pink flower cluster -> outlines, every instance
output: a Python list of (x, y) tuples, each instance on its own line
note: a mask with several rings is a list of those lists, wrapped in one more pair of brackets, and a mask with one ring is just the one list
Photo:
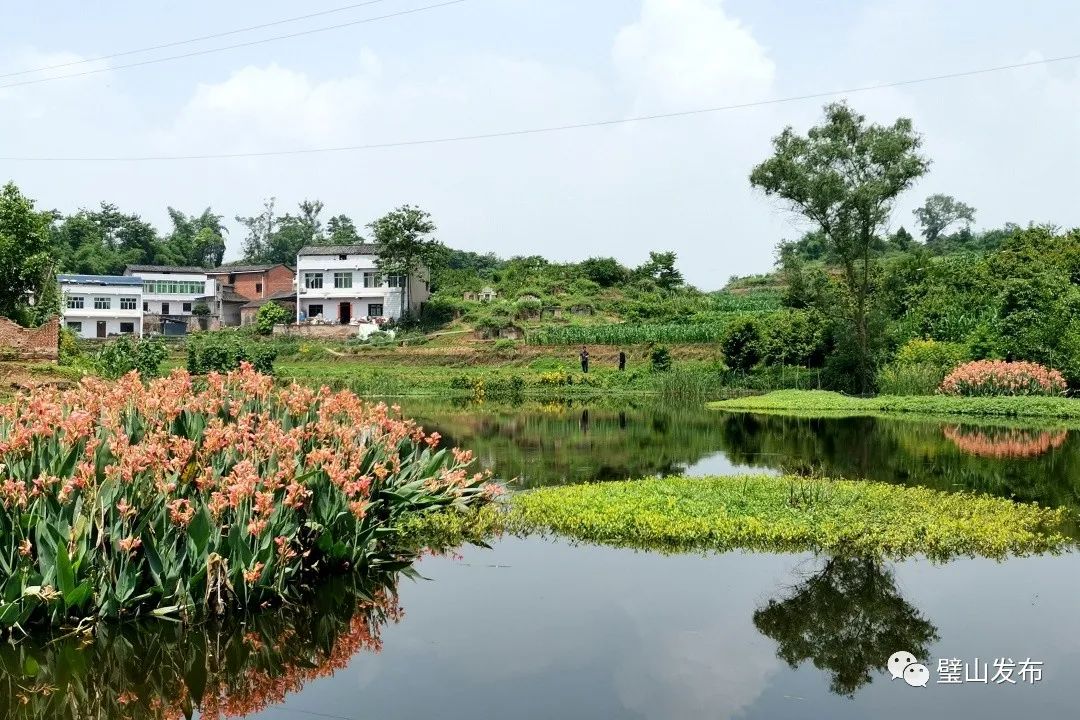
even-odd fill
[(1064, 394), (1067, 384), (1060, 372), (1032, 362), (1009, 362), (998, 360), (982, 360), (965, 363), (954, 369), (943, 381), (939, 389), (942, 394), (970, 396), (1027, 396), (1036, 395), (1047, 396)]

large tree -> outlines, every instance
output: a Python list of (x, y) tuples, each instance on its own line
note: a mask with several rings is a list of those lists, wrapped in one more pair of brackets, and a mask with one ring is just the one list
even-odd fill
[(401, 315), (406, 315), (412, 275), (438, 261), (443, 254), (443, 246), (432, 236), (437, 227), (428, 213), (415, 206), (403, 205), (369, 224), (373, 239), (378, 246), (378, 266), (386, 275), (397, 275), (403, 278), (401, 297)]
[(54, 282), (50, 227), (55, 216), (52, 212), (35, 210), (33, 201), (22, 194), (14, 184), (9, 182), (0, 191), (0, 316), (11, 318), (24, 323), (34, 319), (29, 304), (31, 298), (41, 299), (50, 295), (49, 283)]
[(206, 208), (201, 215), (188, 215), (169, 206), (168, 212), (174, 228), (166, 240), (163, 252), (170, 264), (216, 267), (221, 264), (225, 250), (224, 234), (227, 232), (222, 223), (222, 216), (213, 213), (211, 208)]
[(933, 245), (949, 228), (958, 223), (963, 223), (963, 228), (969, 228), (974, 221), (975, 209), (949, 195), (941, 194), (935, 194), (928, 197), (922, 207), (915, 209), (913, 213), (928, 245)]
[(872, 387), (875, 362), (870, 349), (871, 337), (869, 317), (873, 296), (876, 255), (882, 244), (881, 236), (897, 197), (927, 171), (930, 162), (919, 153), (922, 138), (914, 131), (911, 121), (902, 117), (889, 126), (867, 123), (866, 118), (842, 102), (825, 106), (825, 121), (802, 136), (789, 127), (773, 140), (774, 155), (753, 169), (749, 181), (770, 196), (781, 198), (820, 231), (828, 256), (840, 265), (843, 291), (838, 302), (852, 333), (853, 349), (850, 372), (855, 373), (855, 387), (864, 392)]
[(127, 264), (152, 264), (172, 261), (163, 254), (163, 245), (154, 227), (136, 215), (121, 212), (115, 205), (103, 202), (96, 210), (81, 209), (74, 214), (66, 217), (54, 229), (52, 240), (62, 271), (89, 274), (121, 274)]
[(263, 212), (255, 216), (235, 218), (249, 231), (244, 242), (244, 261), (255, 263), (273, 263), (294, 264), (299, 250), (306, 245), (326, 244), (326, 237), (320, 216), (324, 206), (322, 202), (305, 200), (299, 204), (297, 214), (288, 213), (279, 217), (275, 215), (275, 198), (265, 201)]
[(635, 275), (652, 279), (660, 289), (670, 292), (684, 285), (683, 275), (675, 266), (677, 255), (670, 251), (659, 252), (650, 250), (649, 260), (634, 270)]

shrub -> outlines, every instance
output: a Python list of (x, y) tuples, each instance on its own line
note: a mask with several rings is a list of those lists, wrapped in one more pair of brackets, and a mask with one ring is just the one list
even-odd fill
[(973, 396), (1027, 395), (1060, 395), (1065, 392), (1066, 383), (1060, 372), (1035, 363), (982, 360), (966, 363), (956, 368), (942, 382), (940, 390), (943, 394)]
[(877, 383), (879, 391), (884, 394), (907, 395), (926, 395), (935, 393), (945, 377), (951, 370), (968, 358), (968, 349), (959, 343), (942, 342), (926, 339), (914, 339), (904, 344), (898, 351), (893, 362), (882, 367), (877, 376)]
[(573, 376), (569, 373), (562, 371), (550, 371), (546, 372), (541, 372), (537, 380), (538, 384), (547, 386), (570, 385), (573, 383)]
[(72, 365), (77, 363), (82, 357), (82, 351), (79, 345), (77, 335), (69, 328), (61, 326), (59, 334), (59, 364), (64, 365)]
[(207, 377), (205, 389), (196, 392), (190, 375), (181, 370), (145, 386), (133, 372), (114, 384), (88, 377), (74, 390), (43, 389), (0, 410), (0, 626), (10, 627), (87, 618), (124, 618), (149, 614), (187, 620), (299, 597), (322, 575), (375, 569), (399, 557), (391, 533), (408, 515), (449, 507), (463, 508), (493, 498), (501, 489), (466, 471), (472, 456), (466, 451), (439, 449), (438, 433), (427, 435), (413, 422), (397, 418), (384, 404), (363, 404), (354, 394), (294, 386), (275, 389), (273, 380), (244, 364), (238, 372)]
[(275, 325), (289, 323), (292, 318), (291, 314), (282, 306), (270, 300), (258, 309), (256, 316), (256, 326), (259, 333), (263, 335), (270, 335)]
[(650, 355), (652, 370), (656, 372), (665, 372), (671, 369), (672, 363), (670, 352), (665, 346), (660, 345), (653, 348)]
[(757, 323), (754, 319), (746, 318), (734, 323), (728, 328), (721, 340), (721, 346), (726, 364), (731, 368), (744, 371), (752, 369), (762, 359), (761, 346), (761, 337)]
[(194, 304), (192, 308), (192, 315), (199, 317), (207, 317), (211, 315), (211, 310), (208, 304), (201, 301)]
[(245, 362), (251, 363), (257, 372), (268, 374), (272, 372), (277, 353), (273, 346), (254, 342), (232, 332), (196, 333), (189, 337), (187, 344), (187, 369), (191, 374), (200, 375), (212, 372), (222, 373), (237, 369)]
[(164, 342), (161, 338), (153, 338), (133, 339), (126, 336), (121, 337), (106, 344), (95, 356), (94, 365), (98, 373), (105, 377), (115, 379), (135, 370), (144, 379), (156, 378), (160, 372), (160, 367), (168, 352)]
[(913, 339), (904, 344), (898, 351), (895, 360), (898, 363), (909, 365), (918, 364), (929, 364), (951, 369), (968, 359), (967, 349), (961, 344), (924, 339)]
[(495, 340), (492, 347), (495, 352), (501, 355), (512, 355), (517, 349), (518, 345), (514, 340), (506, 338)]

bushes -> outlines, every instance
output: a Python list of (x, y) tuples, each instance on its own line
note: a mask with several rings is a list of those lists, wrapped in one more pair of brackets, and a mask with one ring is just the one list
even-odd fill
[(655, 372), (665, 372), (671, 369), (672, 364), (672, 360), (670, 352), (665, 346), (660, 345), (655, 347), (651, 350), (650, 357), (652, 370)]
[(322, 575), (375, 568), (397, 557), (392, 532), (409, 514), (479, 504), (499, 493), (499, 488), (466, 471), (472, 456), (466, 451), (439, 449), (439, 434), (426, 435), (415, 423), (395, 418), (384, 405), (365, 405), (354, 395), (296, 386), (274, 389), (273, 380), (245, 365), (240, 371), (208, 378), (206, 390), (195, 392), (190, 376), (181, 370), (145, 386), (133, 373), (113, 384), (89, 378), (73, 391), (42, 390), (0, 412), (0, 627), (59, 624), (82, 618), (117, 619), (150, 614), (187, 620), (297, 598)]
[(1063, 395), (1066, 388), (1065, 380), (1059, 372), (1035, 363), (994, 361), (983, 360), (970, 362), (958, 367), (945, 378), (939, 390), (944, 394), (971, 396), (998, 396)]
[(167, 351), (164, 341), (160, 338), (131, 339), (125, 335), (105, 345), (94, 358), (94, 366), (98, 373), (107, 378), (115, 379), (135, 370), (145, 379), (157, 377), (162, 363), (167, 355)]
[(259, 334), (268, 335), (272, 333), (274, 325), (289, 323), (292, 318), (291, 314), (282, 306), (272, 301), (266, 303), (258, 309), (256, 316), (256, 327)]
[(755, 319), (747, 318), (737, 322), (728, 329), (721, 341), (721, 346), (726, 364), (733, 369), (746, 371), (751, 369), (762, 359), (761, 346), (761, 335)]
[(272, 373), (277, 353), (273, 347), (248, 340), (233, 332), (222, 331), (209, 333), (198, 333), (189, 337), (187, 345), (187, 370), (192, 374), (198, 375), (214, 372), (222, 373), (237, 369), (244, 362), (251, 363), (257, 372), (268, 374)]
[(908, 342), (900, 348), (893, 362), (882, 367), (878, 374), (878, 388), (881, 393), (891, 395), (927, 395), (935, 393), (948, 373), (954, 368), (968, 358), (968, 350), (962, 344), (916, 339)]

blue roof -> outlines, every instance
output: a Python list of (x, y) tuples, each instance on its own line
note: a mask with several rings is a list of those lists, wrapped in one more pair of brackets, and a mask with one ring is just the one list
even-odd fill
[(142, 287), (143, 281), (140, 277), (122, 276), (100, 275), (60, 274), (57, 277), (58, 282), (70, 284), (97, 285), (134, 286)]

